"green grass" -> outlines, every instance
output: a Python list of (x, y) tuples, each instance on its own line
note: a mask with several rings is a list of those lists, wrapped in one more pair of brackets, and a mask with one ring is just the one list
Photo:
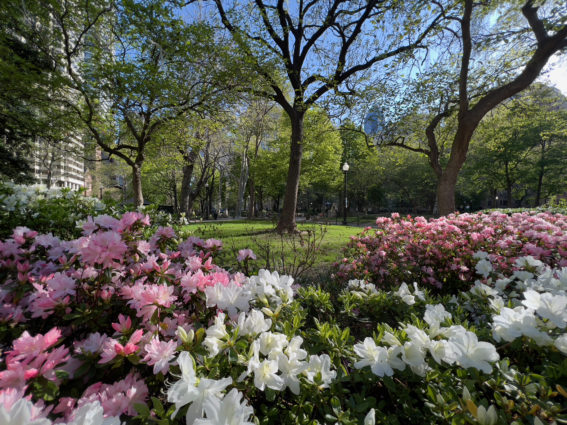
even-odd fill
[[(305, 275), (321, 274), (329, 270), (330, 265), (341, 257), (342, 249), (349, 240), (350, 236), (360, 233), (363, 229), (359, 227), (336, 225), (298, 224), (298, 231), (303, 232), (304, 243), (301, 245), (301, 236), (281, 236), (274, 232), (274, 222), (252, 220), (250, 221), (235, 221), (198, 223), (184, 226), (183, 230), (203, 239), (214, 238), (223, 241), (223, 251), (216, 261), (219, 265), (233, 270), (237, 268), (236, 256), (239, 249), (251, 248), (259, 258), (254, 264), (256, 269), (260, 268), (281, 269), (273, 260), (281, 259), (289, 265), (294, 262), (299, 262), (309, 255), (309, 244), (304, 242), (308, 238), (306, 231), (311, 231), (311, 235), (315, 235), (315, 239), (319, 247), (314, 254), (314, 266)], [(267, 258), (269, 254), (272, 258)]]

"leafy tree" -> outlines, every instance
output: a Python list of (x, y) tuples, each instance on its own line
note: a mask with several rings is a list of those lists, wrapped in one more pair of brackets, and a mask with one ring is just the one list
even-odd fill
[[(423, 72), (418, 65), (410, 73), (414, 88), (403, 100), (414, 107), (411, 113), (422, 112), (429, 107), (428, 123), (425, 129), (425, 136), (417, 144), (415, 138), (386, 137), (383, 143), (398, 146), (426, 154), (438, 180), (437, 195), (439, 213), (443, 215), (455, 211), (455, 191), (458, 175), (465, 161), (472, 136), (485, 115), (502, 102), (527, 88), (539, 75), (551, 56), (567, 48), (567, 25), (564, 20), (567, 15), (567, 5), (562, 1), (542, 2), (526, 1), (520, 9), (517, 2), (475, 2), (471, 0), (465, 0), (444, 11), (445, 32), (440, 35), (440, 43), (435, 54), (425, 61), (427, 67)], [(444, 151), (443, 138), (449, 136), (449, 141)], [(396, 95), (394, 101), (399, 101), (403, 95)], [(434, 2), (442, 7), (441, 2)]]
[[(256, 85), (252, 90), (255, 94), (268, 98), (281, 106), (289, 118), (292, 130), (289, 145), (289, 163), (283, 208), (277, 228), (279, 232), (294, 231), (297, 202), (304, 145), (304, 122), (306, 112), (331, 91), (337, 94), (352, 94), (355, 78), (363, 76), (365, 71), (382, 62), (388, 62), (400, 55), (409, 54), (420, 46), (429, 33), (433, 31), (442, 15), (422, 8), (427, 2), (414, 2), (352, 1), (336, 0), (324, 2), (314, 0), (310, 1), (286, 2), (282, 0), (273, 1), (237, 2), (230, 11), (221, 0), (214, 0), (221, 21), (245, 56), (242, 68), (259, 76), (263, 83), (260, 90)], [(373, 50), (368, 51), (369, 44)]]
[[(342, 180), (338, 165), (342, 154), (342, 143), (339, 133), (323, 110), (315, 108), (306, 113), (304, 128), (303, 151), (304, 158), (300, 186), (300, 190), (310, 196), (318, 195), (321, 199), (333, 196), (337, 193)], [(288, 151), (290, 134), (293, 130), (288, 115), (284, 114), (281, 120), (276, 138), (266, 143), (268, 149), (260, 151), (257, 160), (251, 169), (256, 177), (256, 186), (262, 188), (264, 193), (277, 201), (284, 195), (287, 169), (286, 162)]]
[(244, 198), (247, 186), (250, 198), (248, 205), (248, 217), (251, 218), (255, 215), (255, 196), (256, 194), (254, 168), (253, 164), (257, 159), (261, 146), (274, 131), (274, 123), (278, 120), (278, 115), (282, 112), (275, 108), (276, 104), (265, 99), (260, 98), (242, 102), (240, 109), (237, 114), (236, 125), (231, 130), (234, 136), (236, 148), (239, 152), (240, 165), (240, 171), (238, 179), (238, 190), (236, 212), (236, 216), (240, 216), (244, 203)]
[(146, 157), (146, 150), (161, 127), (168, 122), (174, 120), (190, 111), (199, 112), (212, 109), (222, 101), (222, 93), (227, 89), (226, 76), (219, 64), (225, 50), (212, 29), (203, 23), (186, 24), (172, 4), (161, 0), (142, 2), (120, 1), (115, 3), (75, 0), (61, 3), (44, 0), (42, 5), (52, 18), (54, 30), (60, 41), (57, 62), (65, 65), (67, 94), (65, 102), (73, 111), (75, 118), (82, 123), (100, 148), (127, 163), (132, 171), (132, 183), (135, 205), (143, 204), (141, 170)]
[[(514, 208), (516, 199), (519, 204), (531, 199), (534, 206), (539, 205), (544, 198), (562, 193), (566, 188), (563, 181), (565, 176), (564, 165), (567, 155), (567, 99), (556, 90), (541, 84), (535, 84), (524, 92), (499, 107), (481, 123), (477, 134), (471, 143), (470, 157), (463, 171), (463, 177), (471, 180), (469, 192), (490, 192), (494, 197), (497, 191), (505, 191), (509, 206)], [(461, 179), (460, 185), (467, 191), (467, 184)]]
[(0, 9), (0, 92), (0, 175), (19, 182), (29, 182), (33, 180), (33, 176), (29, 161), (35, 154), (34, 142), (41, 140), (52, 153), (58, 151), (55, 145), (59, 145), (76, 130), (76, 125), (69, 117), (68, 111), (54, 99), (63, 84), (61, 70), (53, 60), (52, 55), (56, 47), (55, 35), (49, 31), (50, 18), (35, 1), (28, 5), (23, 2), (16, 2)]

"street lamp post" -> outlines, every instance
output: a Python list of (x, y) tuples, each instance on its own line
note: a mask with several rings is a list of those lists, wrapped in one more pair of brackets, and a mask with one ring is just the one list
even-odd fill
[(349, 166), (347, 162), (345, 162), (342, 167), (342, 169), (344, 173), (344, 186), (343, 195), (344, 199), (343, 216), (343, 225), (347, 225), (347, 208), (348, 204), (347, 195), (347, 175), (349, 168)]

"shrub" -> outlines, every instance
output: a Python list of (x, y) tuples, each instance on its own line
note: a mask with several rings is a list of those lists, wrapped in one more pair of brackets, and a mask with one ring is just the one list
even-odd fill
[(82, 196), (84, 192), (58, 188), (48, 188), (42, 185), (21, 185), (9, 183), (0, 183), (0, 238), (5, 238), (9, 236), (14, 228), (18, 226), (25, 226), (42, 233), (50, 232), (59, 237), (66, 238), (72, 238), (80, 236), (82, 230), (77, 225), (78, 221), (84, 220), (89, 216), (95, 216), (103, 214), (118, 214), (117, 210), (95, 198)]
[(474, 278), (476, 261), (473, 254), (478, 251), (486, 251), (499, 272), (508, 273), (513, 271), (516, 258), (529, 255), (551, 266), (567, 266), (567, 217), (559, 214), (543, 213), (515, 213), (509, 216), (498, 212), (487, 214), (456, 214), (429, 220), (422, 217), (400, 218), (398, 214), (393, 214), (391, 218), (377, 218), (378, 229), (367, 228), (361, 236), (353, 236), (346, 249), (343, 260), (335, 265), (336, 277), (344, 283), (350, 279), (367, 279), (382, 287), (395, 287), (404, 282), (417, 282), (444, 293), (456, 293), (460, 290), (469, 288)]
[(160, 228), (148, 239), (142, 237), (149, 224), (149, 216), (130, 211), (118, 219), (105, 215), (86, 221), (79, 239), (64, 241), (20, 227), (0, 245), (0, 333), (2, 346), (0, 380), (0, 418), (7, 423), (50, 424), (55, 421), (77, 424), (157, 423), (162, 424), (284, 424), (535, 423), (565, 420), (564, 399), (567, 395), (567, 270), (551, 269), (532, 257), (517, 259), (511, 276), (498, 275), (487, 254), (476, 254), (483, 276), (471, 290), (452, 298), (435, 296), (413, 284), (387, 292), (364, 280), (353, 280), (337, 295), (315, 287), (295, 288), (292, 278), (264, 270), (249, 278), (239, 273), (231, 274), (213, 264), (220, 241), (192, 238), (179, 242), (172, 228)]

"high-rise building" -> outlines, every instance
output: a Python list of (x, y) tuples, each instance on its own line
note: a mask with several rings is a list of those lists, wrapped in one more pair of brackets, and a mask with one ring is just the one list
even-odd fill
[(67, 140), (50, 143), (37, 137), (34, 146), (34, 155), (32, 165), (34, 172), (34, 176), (38, 183), (44, 184), (49, 187), (62, 187), (77, 190), (85, 187), (85, 163), (83, 157), (84, 146), (80, 137), (72, 137)]

